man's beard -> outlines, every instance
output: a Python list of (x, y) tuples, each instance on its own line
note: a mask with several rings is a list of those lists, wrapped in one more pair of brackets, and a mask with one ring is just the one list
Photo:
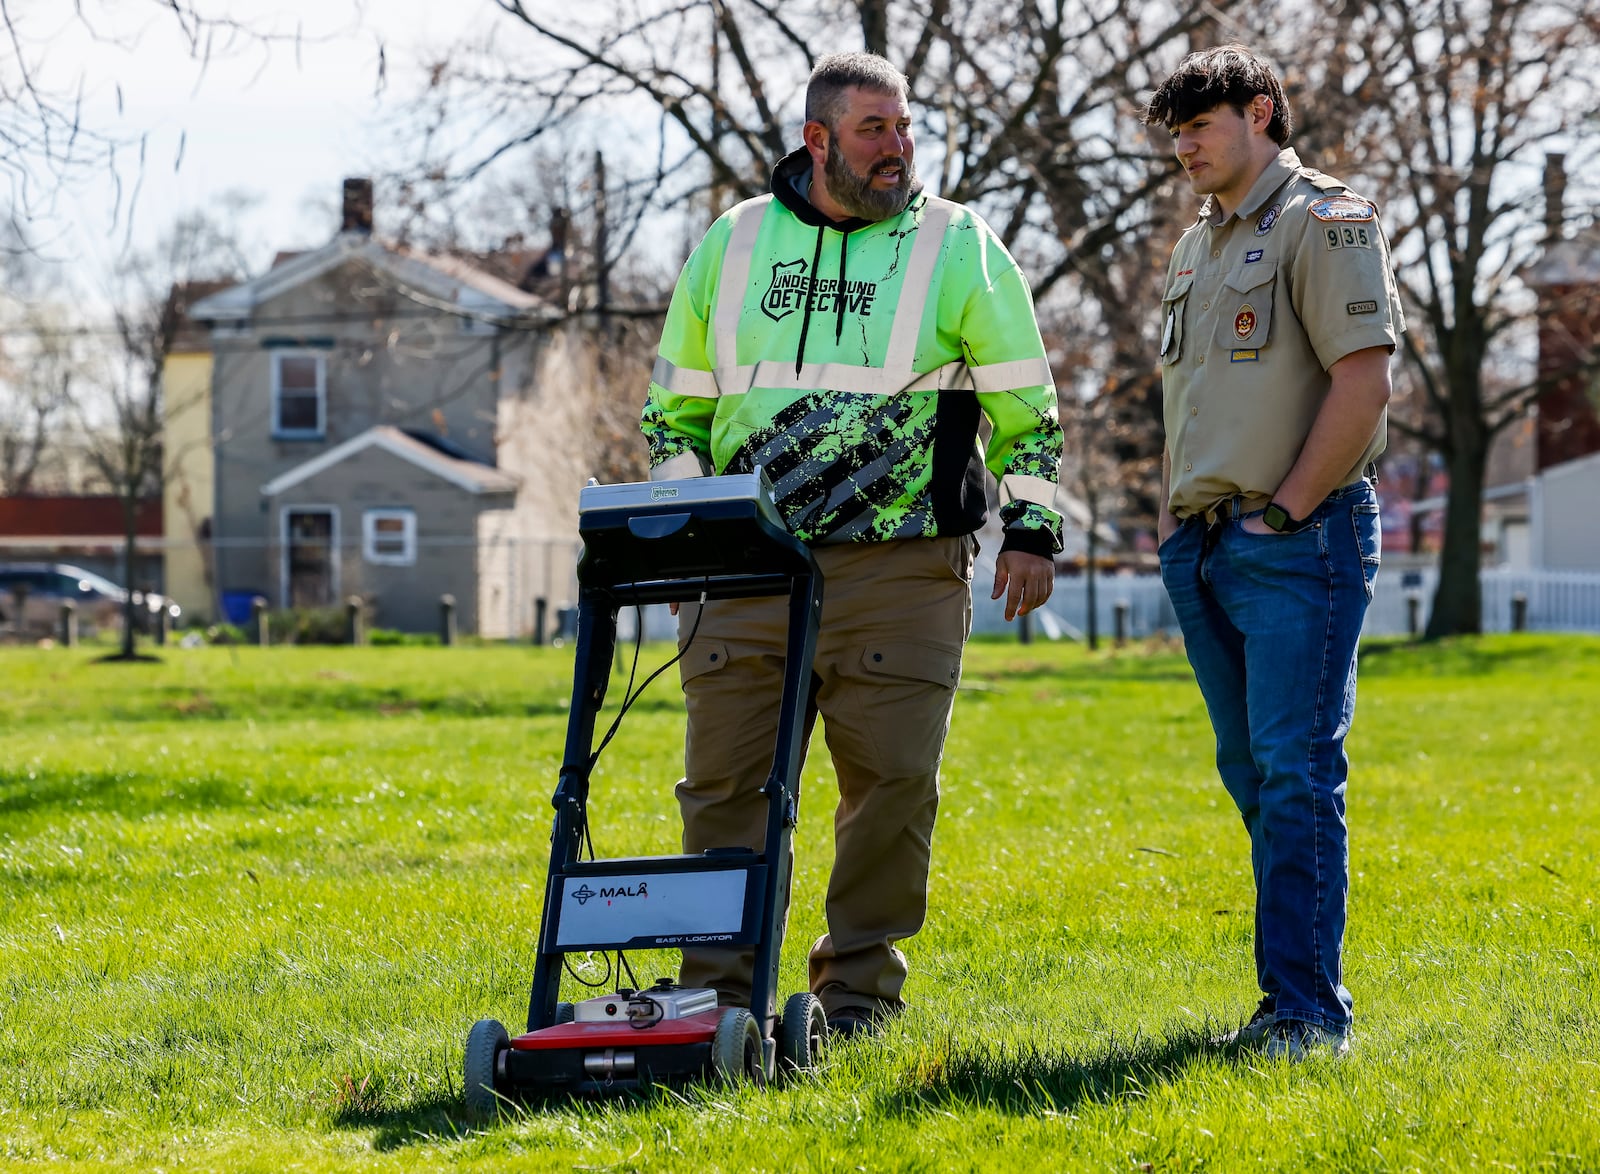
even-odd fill
[(830, 197), (844, 210), (854, 217), (876, 222), (902, 213), (910, 201), (917, 179), (914, 163), (908, 158), (900, 157), (901, 171), (896, 185), (888, 189), (872, 188), (873, 174), (861, 175), (852, 169), (839, 149), (836, 136), (831, 136), (824, 171), (826, 188)]

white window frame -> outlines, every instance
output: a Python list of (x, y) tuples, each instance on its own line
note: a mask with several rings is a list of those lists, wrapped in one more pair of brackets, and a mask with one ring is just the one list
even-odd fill
[[(410, 566), (416, 563), (416, 512), (408, 508), (367, 509), (363, 515), (363, 555), (366, 562), (375, 565), (398, 566)], [(399, 519), (403, 524), (401, 539), (404, 549), (399, 554), (384, 554), (377, 549), (378, 534), (377, 525), (378, 521)]]
[[(271, 350), (272, 436), (279, 439), (322, 439), (326, 433), (327, 405), (327, 357), (326, 352), (302, 349), (283, 348)], [(317, 422), (314, 429), (284, 429), (279, 426), (282, 388), (281, 371), (283, 359), (310, 359), (315, 361), (317, 380)]]

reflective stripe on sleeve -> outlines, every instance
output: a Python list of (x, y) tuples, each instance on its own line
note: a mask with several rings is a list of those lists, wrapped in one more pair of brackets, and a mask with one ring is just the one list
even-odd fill
[(1055, 510), (1056, 483), (1041, 477), (1023, 474), (1005, 474), (999, 481), (999, 492), (1002, 505), (1019, 500)]
[(654, 481), (676, 480), (701, 477), (709, 475), (697, 453), (691, 451), (678, 454), (651, 469), (649, 480)]
[(713, 372), (677, 366), (659, 355), (653, 367), (651, 378), (653, 382), (669, 392), (678, 395), (701, 398), (716, 398), (720, 395), (718, 385)]
[(999, 392), (1042, 386), (1054, 388), (1053, 374), (1046, 358), (1040, 357), (971, 367), (972, 383), (978, 392)]

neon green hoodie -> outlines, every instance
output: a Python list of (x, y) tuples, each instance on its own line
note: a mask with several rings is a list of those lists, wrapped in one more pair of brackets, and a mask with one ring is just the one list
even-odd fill
[[(1054, 389), (1025, 279), (993, 231), (967, 207), (916, 193), (903, 213), (882, 221), (831, 221), (805, 201), (797, 184), (810, 174), (809, 156), (797, 150), (775, 169), (772, 194), (742, 203), (718, 219), (687, 261), (673, 295), (642, 419), (655, 478), (766, 469), (790, 529), (807, 542), (877, 541), (970, 533), (985, 519), (984, 465), (1000, 479), (1005, 548), (1046, 555), (1060, 549), (1060, 518), (1053, 506), (1061, 444)], [(980, 415), (992, 429), (985, 451), (978, 448)]]

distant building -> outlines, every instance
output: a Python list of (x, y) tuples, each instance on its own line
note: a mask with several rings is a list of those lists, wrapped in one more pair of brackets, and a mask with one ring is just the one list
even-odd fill
[(200, 349), (177, 351), (169, 363), (168, 463), (184, 471), (169, 488), (167, 517), (192, 540), (168, 562), (187, 592), (211, 597), (196, 609), (239, 620), (258, 594), (274, 608), (334, 607), (359, 594), (378, 627), (434, 630), (443, 594), (454, 596), (461, 630), (497, 637), (525, 635), (534, 623), (537, 598), (553, 606), (572, 598), (577, 496), (592, 463), (587, 391), (575, 378), (562, 313), (536, 289), (550, 279), (543, 270), (524, 283), (506, 280), (465, 259), (422, 253), (374, 235), (370, 180), (345, 180), (341, 230), (322, 248), (282, 255), (266, 274), (196, 300), (189, 315), (207, 330)]
[[(125, 574), (123, 551), (126, 539), (122, 499), (111, 495), (31, 495), (0, 497), (0, 562), (59, 562), (78, 566), (121, 584)], [(159, 500), (149, 499), (140, 502), (136, 512), (135, 583), (126, 585), (138, 591), (148, 587), (162, 590), (163, 517)]]
[(1537, 466), (1541, 471), (1600, 451), (1600, 366), (1596, 348), (1600, 341), (1600, 224), (1592, 223), (1574, 238), (1566, 235), (1564, 155), (1548, 155), (1546, 175), (1546, 245), (1541, 259), (1521, 275), (1538, 297), (1539, 345), (1538, 376), (1550, 385), (1539, 394)]

